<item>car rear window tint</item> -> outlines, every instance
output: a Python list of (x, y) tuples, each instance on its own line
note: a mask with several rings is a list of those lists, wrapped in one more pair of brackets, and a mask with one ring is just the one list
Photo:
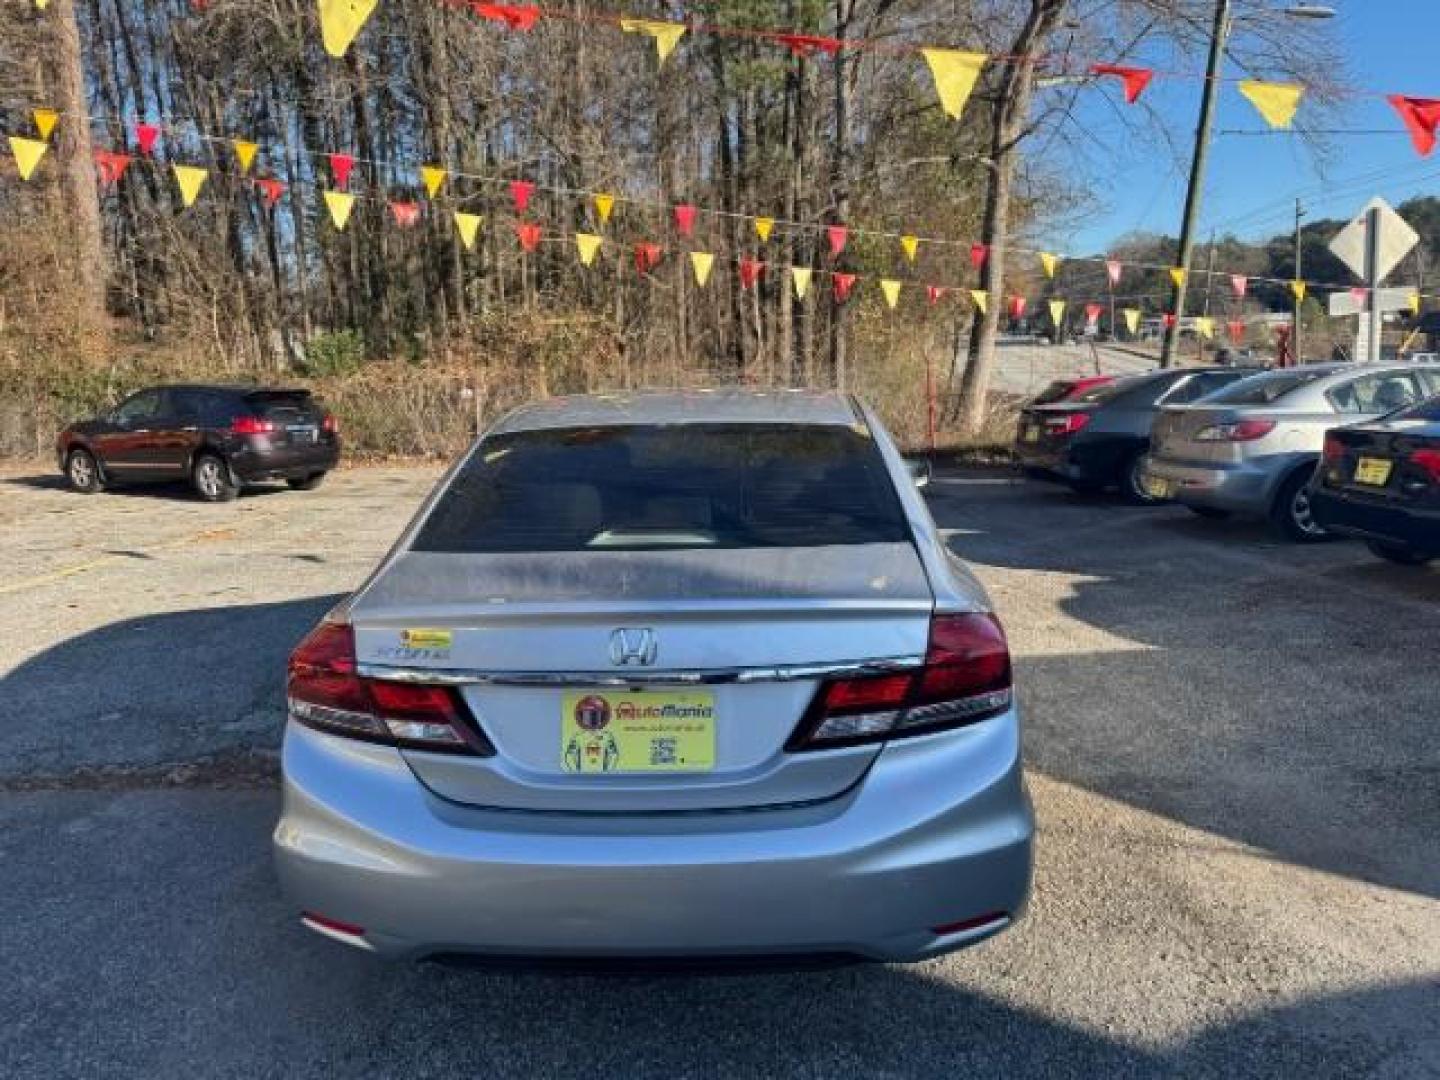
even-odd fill
[(910, 538), (899, 501), (877, 447), (866, 433), (847, 427), (740, 424), (649, 425), (526, 431), (487, 438), (441, 496), (412, 545), (416, 551), (482, 553), (845, 545), (905, 541)]
[(1037, 405), (1049, 404), (1063, 400), (1070, 394), (1076, 384), (1066, 380), (1059, 380), (1052, 383), (1035, 398), (1032, 404)]
[(312, 418), (317, 410), (311, 394), (306, 391), (261, 391), (245, 394), (245, 402), (256, 414), (264, 418), (280, 422), (289, 422)]
[(1271, 403), (1321, 377), (1333, 373), (1329, 371), (1308, 371), (1299, 369), (1283, 372), (1264, 373), (1247, 378), (1208, 396), (1206, 404), (1253, 405), (1262, 405)]

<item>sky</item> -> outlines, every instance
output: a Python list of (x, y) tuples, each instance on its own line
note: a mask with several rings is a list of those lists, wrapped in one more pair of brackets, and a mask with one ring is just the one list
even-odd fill
[[(1396, 204), (1417, 194), (1440, 194), (1440, 151), (1428, 159), (1418, 156), (1397, 114), (1382, 96), (1387, 93), (1440, 98), (1440, 71), (1433, 42), (1440, 38), (1440, 0), (1329, 0), (1337, 14), (1331, 25), (1348, 60), (1348, 80), (1358, 92), (1325, 127), (1384, 131), (1380, 134), (1333, 134), (1327, 159), (1319, 162), (1303, 140), (1290, 132), (1272, 132), (1230, 81), (1219, 86), (1206, 184), (1196, 239), (1231, 234), (1243, 239), (1260, 239), (1294, 230), (1294, 197), (1300, 196), (1310, 218), (1350, 218), (1375, 194)], [(1090, 190), (1099, 205), (1059, 228), (1051, 239), (1060, 250), (1079, 254), (1105, 251), (1112, 241), (1133, 230), (1178, 235), (1201, 86), (1199, 79), (1154, 79), (1142, 100), (1150, 103), (1172, 135), (1179, 153), (1164, 150), (1152, 137), (1127, 138), (1114, 110), (1126, 108), (1116, 85), (1086, 90), (1083, 94), (1109, 94), (1118, 105), (1101, 101), (1081, 104), (1079, 117), (1102, 133), (1089, 153)], [(1203, 57), (1182, 61), (1198, 73), (1203, 71)], [(1229, 79), (1246, 76), (1231, 65), (1224, 72)], [(1306, 105), (1302, 102), (1297, 124), (1305, 121)]]

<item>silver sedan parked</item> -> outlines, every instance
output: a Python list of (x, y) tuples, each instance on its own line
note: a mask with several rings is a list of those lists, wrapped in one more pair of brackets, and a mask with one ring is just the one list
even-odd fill
[(1297, 541), (1319, 540), (1328, 535), (1311, 513), (1308, 483), (1322, 452), (1326, 430), (1342, 425), (1372, 419), (1418, 402), (1440, 391), (1440, 366), (1326, 364), (1280, 370), (1252, 376), (1191, 405), (1165, 408), (1156, 419), (1152, 434), (1152, 450), (1144, 468), (1144, 483), (1151, 496), (1175, 499), (1203, 516), (1221, 518), (1237, 513), (1269, 518), (1285, 536)]
[(940, 539), (905, 462), (873, 414), (842, 394), (721, 392), (616, 395), (548, 401), (515, 412), (482, 437), (442, 481), (374, 575), (309, 634), (290, 658), (282, 815), (273, 839), (282, 884), (308, 928), (358, 948), (397, 958), (459, 953), (501, 959), (619, 962), (921, 960), (976, 942), (1013, 924), (1028, 900), (1033, 823), (1021, 775), (1019, 726), (1006, 639), (983, 591)]

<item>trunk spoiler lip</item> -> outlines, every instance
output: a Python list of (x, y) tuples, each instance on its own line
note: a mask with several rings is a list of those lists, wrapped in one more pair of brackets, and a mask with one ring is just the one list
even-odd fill
[(913, 655), (858, 661), (701, 669), (629, 671), (486, 671), (467, 669), (394, 666), (364, 662), (357, 663), (357, 673), (363, 677), (390, 681), (454, 686), (473, 685), (495, 685), (549, 687), (571, 686), (596, 687), (706, 685), (807, 680), (877, 675), (914, 670), (924, 666), (924, 656)]

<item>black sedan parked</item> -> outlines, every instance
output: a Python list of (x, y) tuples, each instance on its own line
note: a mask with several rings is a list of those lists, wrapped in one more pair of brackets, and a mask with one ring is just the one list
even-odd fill
[(1362, 538), (1375, 554), (1389, 561), (1418, 566), (1440, 557), (1440, 397), (1369, 423), (1332, 430), (1327, 433), (1322, 460), (1311, 483), (1311, 511), (1327, 531)]
[(1117, 488), (1126, 499), (1142, 505), (1160, 501), (1148, 493), (1141, 481), (1143, 459), (1150, 449), (1151, 425), (1162, 406), (1193, 402), (1240, 379), (1258, 373), (1259, 368), (1179, 368), (1160, 370), (1124, 378), (1060, 402), (1031, 405), (1021, 412), (1015, 451), (1023, 467), (1032, 476), (1057, 480), (1080, 492)]
[(188, 480), (203, 500), (214, 501), (232, 500), (245, 483), (283, 478), (293, 489), (312, 490), (338, 462), (340, 447), (336, 422), (306, 390), (191, 385), (149, 388), (133, 394), (107, 415), (69, 425), (56, 439), (58, 464), (75, 490), (91, 493), (111, 484)]

